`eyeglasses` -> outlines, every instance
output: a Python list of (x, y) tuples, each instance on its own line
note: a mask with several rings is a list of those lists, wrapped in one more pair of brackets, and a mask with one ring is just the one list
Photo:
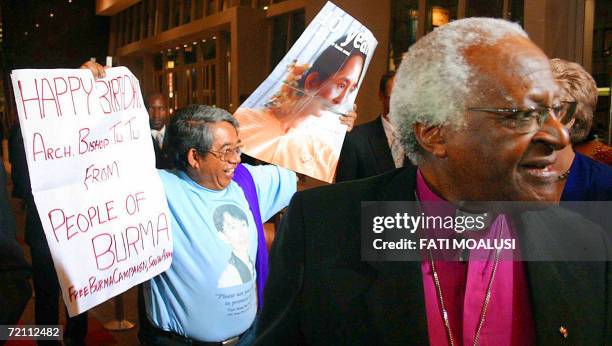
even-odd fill
[(560, 106), (554, 107), (538, 107), (531, 109), (515, 109), (493, 108), (468, 108), (469, 111), (475, 111), (502, 114), (502, 124), (507, 127), (513, 129), (519, 133), (523, 134), (537, 131), (542, 128), (548, 117), (551, 112), (553, 117), (564, 125), (568, 130), (574, 123), (574, 118), (576, 107), (576, 102), (561, 102)]
[(224, 162), (228, 162), (232, 159), (236, 157), (240, 158), (244, 146), (243, 145), (239, 145), (233, 148), (228, 148), (222, 151), (216, 151), (212, 150), (206, 151), (220, 160)]

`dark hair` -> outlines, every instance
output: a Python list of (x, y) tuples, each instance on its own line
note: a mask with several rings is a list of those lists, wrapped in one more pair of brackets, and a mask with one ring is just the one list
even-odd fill
[(168, 106), (168, 101), (165, 95), (162, 93), (158, 91), (154, 91), (149, 93), (145, 96), (144, 102), (146, 108), (150, 108), (149, 107), (150, 100), (154, 98), (155, 97), (160, 97)]
[(318, 72), (320, 81), (324, 81), (326, 80), (338, 72), (351, 57), (355, 56), (359, 56), (363, 58), (363, 62), (358, 80), (361, 78), (361, 74), (365, 65), (366, 58), (366, 54), (359, 49), (354, 47), (354, 44), (350, 43), (343, 49), (350, 51), (348, 56), (337, 48), (336, 47), (345, 42), (347, 37), (343, 36), (333, 44), (328, 46), (317, 58), (313, 64), (298, 82), (298, 87), (303, 89), (306, 80), (309, 75), (314, 72)]
[(224, 231), (223, 227), (224, 221), (223, 216), (226, 212), (236, 219), (245, 221), (248, 226), (248, 219), (246, 214), (241, 209), (234, 205), (230, 204), (226, 204), (218, 207), (214, 210), (213, 215), (213, 220), (217, 231), (222, 232)]
[(383, 75), (380, 80), (379, 89), (379, 94), (387, 97), (391, 95), (386, 95), (386, 86), (388, 81), (395, 76), (396, 71), (389, 71)]
[(225, 110), (204, 105), (190, 105), (177, 111), (172, 119), (168, 128), (169, 144), (169, 151), (177, 170), (186, 171), (188, 166), (187, 157), (188, 151), (193, 148), (199, 153), (206, 153), (211, 149), (214, 139), (212, 134), (209, 129), (209, 125), (223, 121), (230, 123), (236, 130), (239, 126), (238, 121), (229, 113)]

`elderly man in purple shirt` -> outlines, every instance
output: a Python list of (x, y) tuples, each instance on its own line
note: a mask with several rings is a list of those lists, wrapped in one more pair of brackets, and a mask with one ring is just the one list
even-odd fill
[[(257, 325), (257, 344), (446, 345), (486, 345), (579, 344), (600, 345), (612, 343), (612, 273), (609, 260), (611, 249), (609, 234), (577, 215), (552, 208), (507, 211), (485, 201), (556, 202), (558, 184), (566, 175), (554, 168), (560, 150), (569, 144), (567, 108), (561, 102), (548, 59), (518, 25), (497, 19), (473, 18), (451, 22), (422, 38), (410, 48), (397, 72), (391, 103), (391, 120), (399, 130), (406, 152), (417, 168), (402, 168), (376, 177), (296, 193), (278, 232), (270, 257), (270, 274), (265, 293), (266, 304)], [(463, 214), (484, 220), (477, 237), (485, 243), (508, 240), (512, 248), (445, 249), (433, 251), (418, 241), (440, 231), (441, 225), (428, 229), (421, 224), (414, 232), (399, 233), (400, 223), (383, 231), (372, 227), (366, 208), (377, 201), (412, 201), (412, 216), (437, 216), (457, 221)], [(370, 239), (381, 237), (373, 246), (376, 251), (383, 242), (388, 247), (373, 257)], [(456, 227), (452, 239), (463, 239)], [(388, 258), (405, 262), (380, 261)]]

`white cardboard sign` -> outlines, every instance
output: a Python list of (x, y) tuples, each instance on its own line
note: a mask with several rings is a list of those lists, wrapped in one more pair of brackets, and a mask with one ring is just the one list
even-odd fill
[(11, 76), (23, 136), (33, 195), (53, 259), (64, 299), (70, 316), (83, 312), (166, 270), (171, 264), (173, 247), (168, 208), (161, 181), (155, 168), (155, 159), (147, 116), (138, 81), (126, 67), (106, 69), (107, 78), (95, 80), (88, 69), (14, 70)]

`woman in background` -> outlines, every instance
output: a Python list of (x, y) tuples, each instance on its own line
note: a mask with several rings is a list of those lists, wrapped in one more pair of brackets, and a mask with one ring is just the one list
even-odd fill
[(572, 146), (568, 146), (561, 150), (556, 163), (557, 169), (566, 172), (559, 177), (562, 190), (561, 201), (612, 201), (612, 167), (592, 159), (574, 150), (573, 146), (584, 141), (590, 131), (593, 120), (593, 112), (596, 106), (598, 92), (594, 79), (579, 64), (559, 59), (551, 59), (552, 74), (561, 90), (561, 101), (575, 103), (573, 111), (563, 115), (562, 121), (569, 130)]

